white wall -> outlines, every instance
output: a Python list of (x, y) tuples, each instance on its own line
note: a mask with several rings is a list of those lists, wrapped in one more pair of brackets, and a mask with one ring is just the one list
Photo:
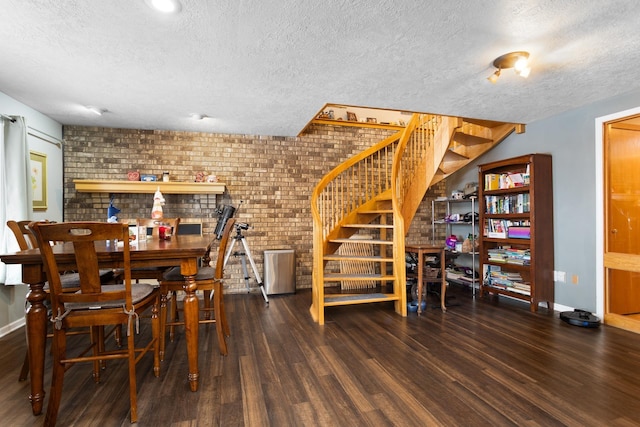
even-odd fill
[[(10, 116), (16, 115), (25, 117), (28, 128), (28, 139), (30, 150), (46, 154), (47, 158), (47, 181), (48, 207), (46, 211), (33, 212), (31, 219), (37, 220), (44, 219), (59, 221), (63, 220), (63, 168), (62, 149), (47, 141), (58, 142), (62, 137), (62, 125), (12, 98), (0, 92), (0, 113)], [(0, 336), (1, 336), (24, 324), (24, 316), (25, 298), (28, 290), (27, 286), (0, 286)], [(0, 224), (6, 232), (10, 233), (5, 224)]]
[[(525, 134), (513, 134), (501, 144), (447, 180), (447, 192), (464, 188), (465, 182), (478, 181), (477, 165), (529, 153), (550, 153), (553, 157), (554, 227), (554, 243), (555, 271), (566, 271), (567, 283), (555, 283), (555, 301), (562, 306), (600, 312), (601, 308), (597, 307), (596, 290), (596, 262), (597, 258), (596, 211), (598, 204), (596, 196), (595, 120), (599, 117), (640, 106), (640, 89), (604, 100), (542, 120), (527, 125)], [(570, 283), (573, 275), (578, 275), (578, 284)]]

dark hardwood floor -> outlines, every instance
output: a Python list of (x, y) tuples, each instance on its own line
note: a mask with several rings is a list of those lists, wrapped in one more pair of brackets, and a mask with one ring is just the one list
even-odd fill
[[(635, 426), (640, 425), (640, 335), (605, 326), (593, 330), (569, 325), (559, 320), (558, 313), (530, 313), (526, 304), (502, 299), (472, 299), (469, 290), (452, 287), (449, 293), (456, 296), (446, 314), (430, 305), (420, 318), (411, 312), (406, 319), (395, 314), (389, 304), (328, 308), (324, 327), (314, 324), (309, 315), (310, 291), (303, 291), (287, 296), (272, 296), (267, 307), (260, 294), (227, 295), (226, 302), (232, 332), (228, 357), (219, 356), (214, 328), (201, 328), (200, 391), (188, 392), (186, 353), (182, 333), (168, 347), (160, 378), (153, 377), (150, 357), (138, 366), (139, 426), (436, 426)], [(59, 426), (129, 426), (129, 409), (126, 365), (122, 362), (110, 362), (99, 385), (92, 382), (89, 364), (76, 366), (67, 372), (59, 417)], [(4, 426), (41, 426), (44, 416), (33, 417), (28, 399), (29, 383), (16, 381), (24, 353), (24, 335), (22, 329), (0, 339), (0, 424)], [(48, 394), (49, 375), (44, 378)]]

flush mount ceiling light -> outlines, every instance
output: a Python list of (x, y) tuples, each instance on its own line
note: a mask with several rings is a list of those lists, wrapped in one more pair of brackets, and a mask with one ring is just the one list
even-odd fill
[(493, 65), (497, 70), (487, 79), (492, 83), (496, 83), (503, 69), (513, 68), (516, 73), (523, 78), (527, 78), (531, 70), (528, 63), (529, 53), (524, 51), (517, 51), (505, 54), (497, 58), (493, 61)]
[(145, 0), (145, 2), (148, 6), (154, 10), (164, 13), (169, 14), (175, 14), (181, 11), (182, 4), (177, 0)]
[(190, 115), (191, 118), (195, 120), (202, 120), (209, 117), (207, 115), (196, 113), (194, 113)]

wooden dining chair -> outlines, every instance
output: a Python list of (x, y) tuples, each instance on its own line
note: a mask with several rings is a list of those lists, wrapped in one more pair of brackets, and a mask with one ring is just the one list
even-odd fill
[[(210, 266), (211, 261), (210, 254), (216, 240), (211, 241), (204, 255), (202, 264), (194, 278), (197, 286), (197, 290), (202, 290), (204, 294), (203, 318), (199, 319), (199, 324), (215, 323), (221, 355), (228, 355), (226, 336), (230, 336), (230, 330), (227, 321), (224, 305), (223, 290), (224, 258), (231, 232), (235, 223), (235, 219), (229, 219), (226, 225), (218, 247), (218, 252), (215, 269)], [(180, 271), (180, 267), (173, 267), (166, 272), (160, 282), (161, 303), (160, 308), (161, 325), (160, 336), (160, 348), (161, 360), (164, 356), (166, 333), (166, 326), (172, 328), (170, 339), (173, 340), (173, 328), (185, 323), (178, 318), (176, 292), (183, 290), (185, 280)], [(170, 291), (173, 292), (172, 305), (170, 320), (167, 320), (167, 296)], [(211, 299), (213, 299), (213, 307), (211, 307)]]
[[(181, 218), (163, 218), (159, 219), (141, 218), (137, 218), (136, 223), (137, 231), (141, 227), (145, 227), (152, 230), (151, 235), (152, 239), (159, 239), (159, 227), (164, 224), (172, 228), (172, 234), (177, 234)], [(166, 271), (166, 267), (149, 267), (147, 268), (136, 268), (132, 270), (132, 279), (136, 281), (144, 279), (154, 279), (160, 281), (164, 272)]]
[[(12, 231), (20, 249), (23, 250), (38, 248), (38, 244), (35, 236), (29, 228), (30, 220), (25, 220), (19, 221), (9, 220), (6, 224), (8, 228)], [(79, 275), (74, 272), (68, 272), (61, 275), (61, 279), (62, 287), (67, 291), (72, 292), (79, 289)], [(29, 359), (28, 352), (25, 356), (19, 376), (19, 381), (26, 381), (29, 371)], [(105, 283), (111, 280), (114, 273), (110, 270), (100, 270), (101, 274), (101, 280)], [(45, 304), (50, 304), (49, 291), (49, 285), (47, 281), (43, 288), (46, 294)], [(44, 220), (40, 223), (50, 223), (50, 221)], [(119, 343), (119, 335), (117, 339)]]
[[(152, 352), (154, 356), (153, 368), (155, 376), (159, 377), (160, 369), (158, 333), (160, 328), (158, 316), (159, 289), (150, 284), (138, 283), (132, 284), (129, 233), (127, 224), (95, 222), (68, 222), (49, 224), (33, 222), (29, 226), (35, 234), (50, 285), (52, 308), (51, 321), (54, 325), (52, 352), (53, 356), (51, 387), (44, 426), (55, 426), (61, 399), (65, 371), (74, 364), (82, 362), (92, 362), (94, 367), (94, 381), (99, 382), (99, 363), (104, 360), (127, 359), (129, 368), (130, 421), (137, 422), (136, 364), (145, 353)], [(123, 242), (123, 247), (117, 251), (122, 253), (124, 283), (120, 285), (101, 285), (96, 243), (115, 239)], [(64, 292), (60, 279), (58, 262), (49, 241), (71, 242), (74, 250), (77, 270), (80, 277), (80, 288), (78, 292)], [(90, 349), (78, 349), (78, 356), (67, 356), (66, 330), (75, 327), (88, 327), (92, 328)], [(126, 325), (127, 335), (127, 349), (106, 350), (101, 335), (106, 325)], [(151, 309), (152, 336), (150, 340), (139, 347), (135, 346), (139, 319), (147, 309)]]

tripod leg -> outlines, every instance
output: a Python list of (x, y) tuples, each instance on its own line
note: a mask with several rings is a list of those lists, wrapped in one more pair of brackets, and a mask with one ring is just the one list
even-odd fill
[(247, 292), (248, 293), (250, 292), (249, 281), (249, 277), (247, 265), (246, 260), (246, 254), (244, 253), (238, 253), (241, 257), (241, 262), (242, 270), (244, 274), (244, 278), (246, 286)]
[(269, 302), (262, 280), (260, 276), (256, 265), (251, 254), (251, 252), (246, 241), (243, 236), (242, 243), (245, 250), (246, 255), (249, 259), (259, 287), (262, 293), (266, 303), (270, 303)]
[(234, 238), (233, 242), (232, 243), (228, 245), (227, 250), (225, 255), (223, 267), (226, 267), (228, 261), (232, 252), (237, 241), (238, 240)]

